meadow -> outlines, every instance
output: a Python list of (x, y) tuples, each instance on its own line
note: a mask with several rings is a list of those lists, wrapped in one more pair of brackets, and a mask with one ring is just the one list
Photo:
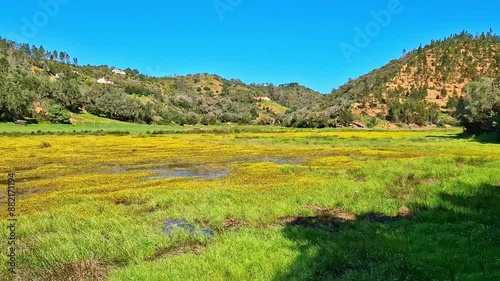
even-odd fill
[[(5, 280), (230, 280), (500, 280), (500, 145), (459, 137), (459, 129), (404, 131), (299, 130), (265, 131), (244, 129), (230, 132), (202, 132), (153, 135), (142, 128), (126, 135), (85, 135), (21, 134), (16, 136), (0, 135), (0, 172), (3, 176), (1, 227), (7, 235), (6, 182), (8, 172), (16, 172), (17, 204), (17, 275), (8, 275), (8, 256), (0, 255), (0, 269)], [(68, 131), (65, 126), (54, 131)]]

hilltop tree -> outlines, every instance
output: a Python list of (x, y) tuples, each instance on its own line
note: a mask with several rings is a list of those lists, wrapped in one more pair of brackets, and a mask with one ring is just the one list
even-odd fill
[(57, 50), (55, 50), (51, 53), (50, 58), (50, 60), (53, 61), (57, 60), (58, 56), (58, 54)]
[(44, 60), (45, 58), (46, 60), (46, 51), (44, 47), (42, 46), (44, 45), (40, 45), (40, 48), (39, 46), (38, 51), (40, 58)]
[(59, 60), (60, 62), (64, 62), (65, 58), (66, 58), (66, 54), (65, 53), (61, 51), (59, 54)]

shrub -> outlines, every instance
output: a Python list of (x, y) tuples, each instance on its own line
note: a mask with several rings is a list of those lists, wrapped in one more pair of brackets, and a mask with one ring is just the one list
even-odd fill
[(57, 124), (70, 124), (71, 122), (70, 120), (71, 116), (69, 112), (61, 106), (59, 105), (55, 105), (53, 106), (52, 106), (48, 114), (48, 118), (50, 122)]
[(479, 81), (470, 83), (464, 88), (465, 96), (459, 100), (453, 115), (459, 120), (460, 124), (464, 127), (466, 132), (473, 134), (477, 134), (491, 132), (495, 132), (500, 133), (500, 91), (494, 88), (493, 83), (491, 79), (484, 78)]

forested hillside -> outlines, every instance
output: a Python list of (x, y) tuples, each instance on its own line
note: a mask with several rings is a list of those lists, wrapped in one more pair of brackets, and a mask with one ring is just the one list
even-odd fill
[(49, 51), (42, 46), (36, 47), (0, 38), (0, 121), (12, 121), (18, 119), (28, 119), (33, 122), (48, 121), (55, 123), (70, 123), (79, 113), (87, 113), (106, 118), (129, 122), (153, 124), (200, 124), (204, 125), (226, 123), (273, 125), (320, 128), (352, 125), (355, 120), (370, 127), (380, 124), (397, 124), (434, 125), (459, 124), (452, 117), (464, 96), (470, 83), (499, 80), (500, 74), (500, 37), (494, 35), (492, 31), (474, 36), (464, 31), (443, 40), (433, 41), (429, 44), (408, 52), (403, 49), (403, 56), (372, 72), (350, 81), (326, 96), (293, 82), (277, 86), (271, 84), (246, 84), (237, 79), (227, 79), (211, 74), (199, 74), (169, 77), (150, 77), (130, 68), (120, 70), (106, 65), (96, 66), (78, 66), (78, 58), (73, 58), (65, 52)]
[(48, 51), (43, 46), (37, 47), (0, 39), (0, 120), (11, 121), (18, 119), (30, 119), (35, 122), (50, 121), (57, 123), (69, 123), (71, 115), (87, 112), (99, 116), (123, 121), (153, 124), (211, 124), (222, 123), (257, 124), (274, 124), (293, 125), (290, 115), (304, 106), (320, 102), (323, 97), (319, 93), (295, 83), (277, 86), (270, 84), (258, 85), (254, 84), (248, 85), (237, 79), (228, 80), (216, 75), (206, 74), (197, 74), (185, 76), (156, 78), (143, 75), (137, 70), (128, 68), (122, 71), (105, 65), (99, 66), (78, 66), (78, 58), (72, 58), (66, 52)]

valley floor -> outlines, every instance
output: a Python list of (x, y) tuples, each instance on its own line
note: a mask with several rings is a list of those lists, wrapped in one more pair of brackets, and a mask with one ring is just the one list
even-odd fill
[[(9, 172), (16, 172), (17, 201), (16, 206), (17, 280), (391, 280), (500, 280), (500, 145), (457, 137), (460, 130), (380, 131), (291, 130), (254, 132), (246, 131), (225, 133), (167, 134), (161, 135), (143, 134), (121, 135), (38, 135), (0, 136), (0, 170), (5, 186), (0, 197), (2, 207), (0, 227), (6, 231), (8, 224), (6, 179)], [(0, 255), (1, 278), (8, 280), (8, 256)]]

